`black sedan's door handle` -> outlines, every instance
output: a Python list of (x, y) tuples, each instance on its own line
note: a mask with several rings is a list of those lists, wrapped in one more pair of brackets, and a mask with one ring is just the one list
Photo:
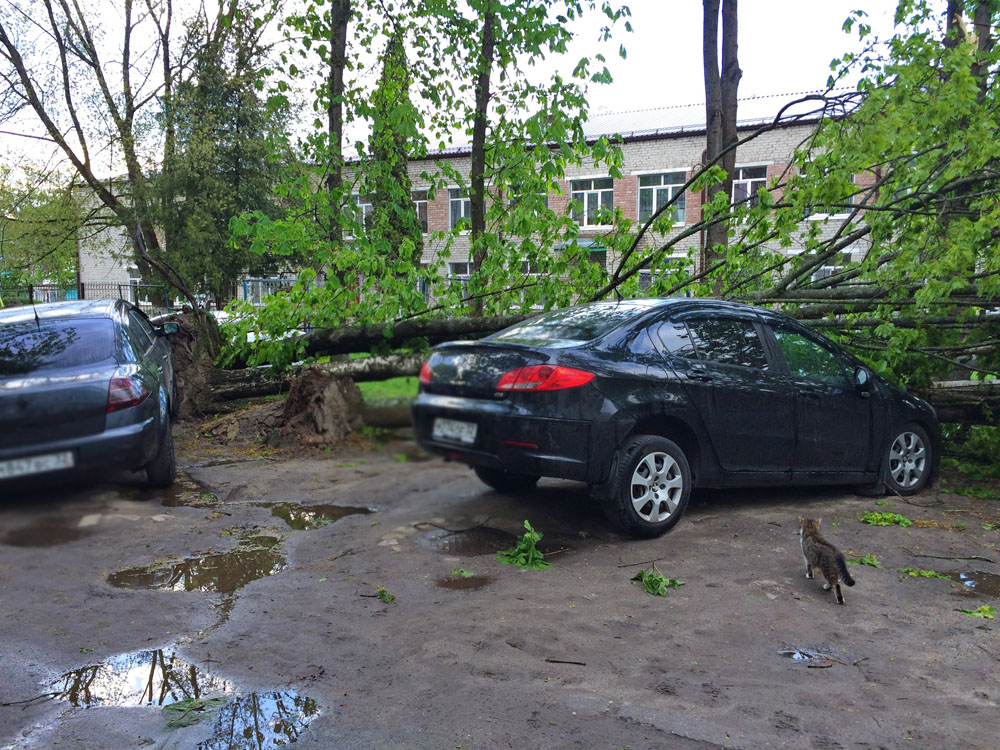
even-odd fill
[(798, 391), (799, 395), (811, 400), (820, 400), (820, 394), (817, 390), (803, 388)]
[(691, 367), (686, 373), (686, 377), (689, 379), (705, 382), (712, 382), (712, 376), (708, 372), (708, 371), (701, 367)]

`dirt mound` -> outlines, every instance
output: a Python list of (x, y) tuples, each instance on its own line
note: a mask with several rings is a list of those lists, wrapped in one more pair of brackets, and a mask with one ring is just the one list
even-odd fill
[(318, 368), (306, 368), (293, 381), (286, 401), (251, 407), (245, 410), (202, 425), (201, 433), (220, 442), (265, 445), (272, 448), (295, 448), (334, 445), (362, 426), (363, 399), (352, 379), (332, 376)]

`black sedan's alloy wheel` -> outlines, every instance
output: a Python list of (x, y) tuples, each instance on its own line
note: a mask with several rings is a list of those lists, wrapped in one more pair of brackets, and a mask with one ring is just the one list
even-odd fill
[(687, 506), (691, 490), (691, 474), (688, 462), (682, 450), (673, 442), (660, 436), (640, 435), (630, 439), (622, 449), (612, 487), (613, 494), (608, 507), (610, 517), (625, 530), (638, 536), (655, 537), (665, 532), (677, 523)]
[(890, 491), (903, 495), (916, 494), (926, 486), (932, 469), (932, 451), (931, 442), (925, 430), (917, 424), (909, 424), (896, 431), (888, 446), (887, 453), (884, 460), (884, 481)]

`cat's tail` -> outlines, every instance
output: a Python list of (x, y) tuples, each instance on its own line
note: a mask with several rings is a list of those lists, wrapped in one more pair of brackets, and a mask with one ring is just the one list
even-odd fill
[(845, 561), (842, 555), (839, 555), (837, 561), (838, 574), (843, 582), (848, 586), (855, 586), (855, 581), (851, 576)]

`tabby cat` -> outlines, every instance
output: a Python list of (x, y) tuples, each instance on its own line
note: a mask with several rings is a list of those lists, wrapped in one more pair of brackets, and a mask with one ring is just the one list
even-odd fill
[(806, 578), (810, 579), (814, 577), (813, 569), (818, 569), (827, 580), (822, 589), (827, 590), (834, 587), (838, 604), (845, 604), (840, 584), (841, 580), (848, 586), (852, 586), (856, 583), (848, 571), (844, 557), (835, 546), (819, 535), (820, 519), (806, 519), (800, 517), (800, 538), (802, 551), (806, 564)]

